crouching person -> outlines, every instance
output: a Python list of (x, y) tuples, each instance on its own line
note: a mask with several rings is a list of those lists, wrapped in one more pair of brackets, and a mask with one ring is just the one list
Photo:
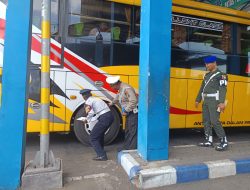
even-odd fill
[(98, 122), (95, 125), (92, 130), (90, 134), (90, 142), (97, 155), (93, 160), (100, 161), (105, 161), (108, 159), (106, 153), (104, 149), (104, 137), (105, 133), (109, 127), (110, 127), (113, 122), (114, 118), (109, 107), (108, 106), (104, 101), (99, 98), (93, 97), (90, 89), (84, 89), (80, 91), (80, 93), (85, 101), (85, 109), (87, 116), (87, 120), (85, 120), (85, 123), (91, 119), (93, 117), (97, 117)]

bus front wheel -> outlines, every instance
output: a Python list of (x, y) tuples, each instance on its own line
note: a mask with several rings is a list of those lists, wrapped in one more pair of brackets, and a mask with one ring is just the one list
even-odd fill
[[(85, 124), (81, 121), (76, 120), (80, 117), (82, 117), (86, 116), (85, 110), (83, 105), (77, 112), (75, 115), (74, 120), (74, 132), (77, 138), (82, 144), (86, 145), (90, 145), (89, 138), (90, 133), (93, 127), (88, 124)], [(108, 130), (106, 131), (104, 139), (104, 142), (106, 145), (111, 143), (115, 140), (118, 135), (120, 130), (121, 118), (119, 114), (117, 109), (114, 107), (110, 107), (111, 110), (113, 115), (114, 115), (114, 120), (112, 124)]]

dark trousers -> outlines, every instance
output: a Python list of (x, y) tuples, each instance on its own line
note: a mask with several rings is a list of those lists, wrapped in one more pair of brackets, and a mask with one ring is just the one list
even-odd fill
[(137, 149), (137, 137), (138, 121), (138, 113), (134, 114), (135, 113), (129, 113), (131, 114), (127, 115), (126, 120), (125, 137), (123, 148), (123, 149), (128, 150), (133, 149)]
[(112, 123), (114, 119), (114, 117), (111, 112), (112, 111), (110, 111), (106, 113), (101, 115), (98, 119), (98, 121), (91, 132), (90, 137), (90, 142), (95, 151), (98, 157), (99, 156), (106, 156), (106, 152), (104, 150), (104, 137), (105, 133)]
[(217, 105), (219, 104), (218, 101), (217, 101), (212, 98), (206, 98), (203, 103), (202, 109), (203, 111), (202, 116), (203, 114), (203, 120), (205, 135), (208, 136), (212, 136), (212, 127), (213, 127), (215, 131), (217, 136), (220, 138), (225, 137), (225, 132), (219, 119), (220, 119), (220, 112), (217, 112)]

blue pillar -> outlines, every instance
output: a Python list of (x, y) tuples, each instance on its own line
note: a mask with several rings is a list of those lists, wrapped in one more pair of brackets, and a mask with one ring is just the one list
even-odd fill
[(172, 0), (142, 0), (141, 13), (141, 26), (140, 59), (140, 76), (139, 83), (140, 81), (139, 98), (139, 117), (138, 140), (138, 153), (145, 159), (150, 161), (153, 160), (161, 160), (168, 159), (169, 131), (169, 101), (170, 79), (171, 34), (171, 18)]
[(28, 64), (30, 60), (30, 44), (32, 13), (32, 0), (9, 0), (6, 15), (5, 45), (4, 52), (4, 57), (2, 81), (2, 104), (0, 110), (0, 185), (0, 189), (17, 189), (20, 185), (20, 180), (24, 165), (24, 155), (26, 126), (27, 104), (27, 89), (29, 80), (28, 75)]

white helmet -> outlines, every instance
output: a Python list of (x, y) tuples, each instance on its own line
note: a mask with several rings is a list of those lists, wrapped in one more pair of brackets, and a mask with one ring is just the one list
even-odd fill
[(106, 78), (106, 82), (109, 84), (115, 84), (120, 80), (120, 76), (111, 76)]

